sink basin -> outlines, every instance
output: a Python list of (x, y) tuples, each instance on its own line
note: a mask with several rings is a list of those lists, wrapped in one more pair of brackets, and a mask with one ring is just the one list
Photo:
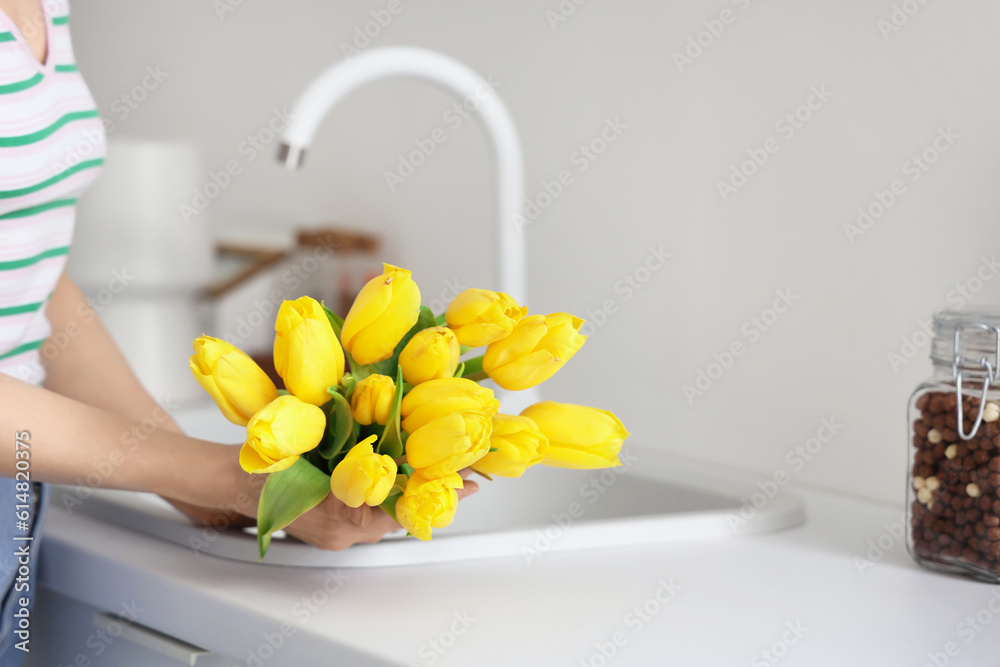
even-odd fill
[[(623, 467), (607, 470), (570, 470), (535, 466), (519, 479), (479, 480), (481, 491), (462, 501), (452, 526), (435, 530), (431, 542), (421, 542), (398, 531), (374, 545), (361, 544), (340, 552), (323, 551), (291, 539), (274, 539), (263, 564), (306, 567), (377, 567), (495, 557), (518, 557), (529, 563), (558, 551), (683, 540), (724, 538), (792, 527), (805, 521), (803, 503), (796, 495), (781, 490), (754, 509), (744, 508), (744, 500), (760, 490), (746, 483), (696, 472), (656, 450), (633, 446), (622, 452)], [(73, 487), (56, 487), (52, 506), (73, 506), (73, 510), (222, 558), (257, 562), (256, 537), (247, 531), (233, 530), (219, 532), (192, 526), (184, 516), (153, 494), (98, 490), (80, 504)], [(239, 440), (243, 430), (223, 422), (214, 408), (178, 414), (178, 423), (193, 436), (226, 442)], [(65, 504), (62, 494), (74, 499)]]

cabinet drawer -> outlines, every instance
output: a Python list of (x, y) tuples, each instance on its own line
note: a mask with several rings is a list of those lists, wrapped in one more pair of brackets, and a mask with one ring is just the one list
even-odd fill
[(30, 650), (25, 663), (25, 667), (52, 667), (56, 665), (68, 667), (179, 667), (183, 665), (199, 667), (231, 667), (236, 663), (219, 655), (142, 625), (140, 617), (132, 621), (128, 616), (105, 612), (42, 587), (32, 614), (34, 630)]

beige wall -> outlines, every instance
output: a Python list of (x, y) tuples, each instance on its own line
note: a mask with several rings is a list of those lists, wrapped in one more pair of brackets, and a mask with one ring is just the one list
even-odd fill
[[(964, 285), (997, 250), (1000, 164), (997, 24), (1000, 4), (983, 0), (959, 3), (907, 1), (913, 16), (884, 36), (894, 5), (889, 0), (672, 2), (589, 0), (553, 29), (545, 13), (559, 3), (401, 0), (402, 9), (373, 41), (373, 45), (410, 44), (439, 49), (496, 78), (523, 137), (531, 198), (566, 168), (574, 180), (528, 230), (532, 310), (592, 314), (610, 304), (612, 311), (581, 353), (547, 387), (547, 397), (605, 406), (619, 413), (640, 443), (770, 476), (780, 469), (802, 482), (899, 503), (905, 483), (905, 397), (929, 370), (926, 345), (895, 371), (888, 360), (960, 283)], [(392, 238), (386, 257), (412, 268), (430, 301), (449, 281), (486, 286), (491, 280), (492, 173), (482, 131), (472, 122), (448, 132), (448, 140), (407, 182), (391, 193), (382, 175), (444, 120), (451, 99), (415, 83), (383, 83), (358, 93), (326, 120), (303, 172), (283, 173), (267, 153), (249, 162), (239, 147), (326, 66), (387, 1), (247, 0), (219, 17), (211, 2), (189, 0), (140, 4), (90, 0), (74, 4), (73, 28), (80, 64), (116, 134), (199, 140), (214, 170), (235, 158), (244, 168), (208, 211), (217, 225), (281, 219), (292, 224), (340, 220), (381, 231)], [(681, 389), (736, 342), (744, 353), (690, 405)], [(851, 244), (843, 227), (899, 179), (889, 211)], [(725, 9), (730, 23), (681, 72), (673, 55)], [(724, 202), (717, 185), (752, 150), (768, 160)], [(960, 135), (926, 172), (903, 167), (911, 156), (933, 146), (940, 127)], [(627, 126), (593, 163), (581, 158), (577, 147), (598, 137), (609, 118)], [(120, 97), (142, 81), (147, 66), (160, 67), (168, 76), (132, 110)], [(788, 454), (819, 432), (825, 418), (843, 425), (809, 462)], [(672, 256), (634, 292), (621, 282), (627, 274), (642, 279), (651, 248), (662, 248)], [(828, 90), (801, 127), (775, 123), (811, 99), (814, 89)], [(793, 303), (762, 332), (753, 323), (788, 289)], [(1000, 278), (986, 268), (975, 302), (1000, 302)]]

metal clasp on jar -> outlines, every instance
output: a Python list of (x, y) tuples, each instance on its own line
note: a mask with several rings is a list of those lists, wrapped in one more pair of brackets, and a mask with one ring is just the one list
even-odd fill
[[(988, 391), (996, 384), (1000, 359), (1000, 328), (989, 326), (985, 324), (965, 324), (955, 326), (954, 345), (953, 377), (956, 387), (957, 432), (961, 439), (968, 440), (974, 437), (982, 422)], [(964, 431), (963, 418), (964, 418), (962, 385), (965, 372), (959, 368), (964, 365), (978, 366), (984, 372), (982, 393), (977, 416), (971, 431), (967, 435)], [(986, 357), (982, 357), (977, 360), (961, 356), (960, 337), (963, 329), (977, 329), (993, 333), (995, 346), (994, 358), (992, 362)]]

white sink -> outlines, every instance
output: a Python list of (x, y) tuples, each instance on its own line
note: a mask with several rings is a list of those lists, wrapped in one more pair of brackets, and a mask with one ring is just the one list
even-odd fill
[[(306, 567), (376, 567), (494, 557), (517, 557), (529, 563), (556, 551), (681, 540), (723, 538), (777, 530), (801, 524), (805, 517), (803, 502), (783, 489), (753, 510), (743, 502), (760, 489), (748, 484), (684, 470), (659, 451), (632, 446), (622, 453), (622, 469), (577, 471), (536, 466), (519, 479), (479, 480), (481, 491), (461, 502), (452, 526), (436, 530), (430, 543), (404, 537), (401, 531), (374, 545), (361, 544), (340, 552), (323, 551), (291, 539), (274, 539), (264, 564)], [(255, 535), (234, 529), (220, 533), (192, 526), (187, 519), (156, 495), (98, 490), (80, 504), (72, 487), (56, 487), (52, 505), (64, 507), (63, 493), (74, 497), (73, 510), (219, 557), (245, 561), (258, 561)], [(243, 431), (225, 422), (212, 407), (177, 414), (178, 423), (192, 436), (235, 443)]]

